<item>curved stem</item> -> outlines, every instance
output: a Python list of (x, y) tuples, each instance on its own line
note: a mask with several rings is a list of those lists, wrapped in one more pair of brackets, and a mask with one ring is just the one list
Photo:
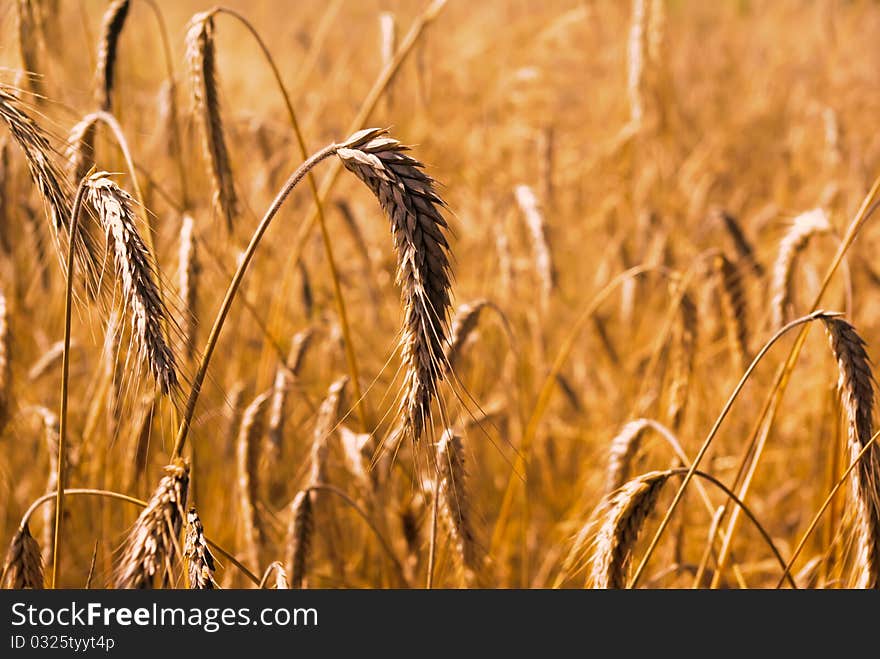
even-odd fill
[(58, 487), (55, 497), (56, 501), (53, 540), (52, 588), (57, 588), (60, 576), (60, 555), (64, 497), (65, 454), (67, 431), (71, 321), (73, 291), (75, 246), (81, 208), (85, 190), (85, 178), (79, 182), (72, 208), (69, 230), (66, 274), (64, 348), (62, 355), (61, 399), (59, 421), (58, 455), (56, 465), (56, 480)]
[(877, 431), (861, 450), (836, 483), (826, 498), (819, 510), (814, 516), (795, 549), (791, 557), (785, 567), (785, 573), (780, 579), (776, 586), (777, 589), (781, 587), (786, 576), (790, 578), (790, 571), (795, 561), (799, 556), (805, 545), (818, 523), (824, 512), (830, 504), (836, 494), (846, 481), (852, 471), (858, 464), (863, 457), (877, 441), (880, 436), (880, 431)]
[(828, 315), (826, 312), (818, 311), (807, 316), (794, 320), (776, 332), (755, 357), (731, 394), (721, 412), (714, 423), (689, 469), (659, 526), (634, 575), (630, 584), (630, 589), (635, 587), (669, 522), (693, 476), (740, 392), (756, 367), (772, 346), (786, 333), (793, 328)]
[(312, 485), (305, 489), (307, 492), (314, 491), (322, 491), (332, 493), (347, 503), (364, 521), (376, 537), (385, 552), (393, 564), (399, 580), (402, 584), (407, 584), (404, 574), (403, 568), (390, 546), (380, 532), (368, 515), (343, 491), (338, 488), (331, 485)]
[[(330, 271), (336, 305), (343, 337), (345, 354), (350, 376), (353, 396), (363, 431), (368, 431), (369, 427), (363, 398), (360, 387), (360, 381), (356, 356), (353, 345), (346, 307), (330, 238), (326, 225), (322, 199), (312, 173), (308, 172), (307, 181), (314, 200), (316, 216), (321, 229), (324, 249)], [(254, 38), (265, 57), (272, 72), (285, 104), (292, 127), (294, 131), (301, 157), (304, 161), (309, 155), (291, 99), (272, 56), (258, 32), (246, 18), (234, 10), (223, 7), (213, 8), (213, 13), (225, 13), (242, 23)]]
[(212, 355), (217, 343), (219, 335), (238, 289), (264, 233), (282, 205), (294, 188), (313, 167), (323, 160), (336, 153), (338, 146), (334, 143), (323, 148), (301, 164), (284, 185), (272, 203), (255, 231), (247, 248), (230, 283), (213, 325), (197, 372), (195, 376), (178, 431), (173, 452), (173, 458), (181, 457), (191, 422)]
[[(115, 499), (127, 502), (144, 508), (148, 505), (146, 501), (113, 491), (87, 488), (63, 488), (64, 496), (78, 495), (83, 496), (95, 496)], [(229, 552), (208, 538), (206, 538), (206, 543), (244, 573), (255, 584), (260, 584), (260, 579), (241, 563)], [(34, 501), (24, 514), (20, 523), (20, 527), (26, 525), (35, 511), (46, 502), (56, 497), (57, 492), (50, 492), (40, 497)], [(5, 576), (5, 567), (0, 579), (1, 584)]]

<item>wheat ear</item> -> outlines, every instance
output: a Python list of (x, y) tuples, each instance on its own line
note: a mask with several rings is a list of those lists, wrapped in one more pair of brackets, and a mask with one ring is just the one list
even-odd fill
[(243, 533), (248, 560), (254, 567), (261, 564), (262, 551), (265, 544), (265, 531), (257, 507), (259, 495), (259, 454), (261, 446), (260, 441), (263, 433), (265, 412), (269, 398), (270, 392), (264, 392), (255, 398), (244, 412), (237, 442), (237, 468), (239, 488), (238, 493), (241, 519), (243, 524)]
[(403, 360), (406, 370), (403, 399), (401, 405), (404, 432), (416, 440), (420, 438), (443, 372), (442, 360), (447, 337), (447, 320), (450, 304), (451, 281), (447, 239), (444, 234), (447, 225), (440, 212), (445, 205), (435, 190), (435, 182), (421, 170), (423, 165), (406, 153), (407, 148), (377, 129), (368, 129), (355, 134), (336, 150), (344, 165), (371, 189), (391, 222), (398, 267), (397, 282), (401, 286), (405, 318), (402, 338)]
[(666, 471), (654, 471), (642, 475), (628, 482), (608, 497), (603, 504), (604, 512), (591, 559), (591, 580), (593, 587), (603, 589), (613, 588), (617, 589), (626, 587), (626, 578), (634, 547), (645, 521), (653, 509), (662, 488), (672, 472)]
[(785, 324), (791, 303), (793, 275), (798, 255), (805, 249), (813, 236), (830, 232), (832, 228), (827, 215), (823, 210), (817, 209), (803, 213), (796, 217), (780, 244), (778, 256), (774, 264), (771, 285), (772, 298), (771, 302), (773, 327), (777, 329)]
[(197, 13), (191, 19), (186, 37), (187, 53), (191, 77), (194, 110), (201, 128), (203, 147), (214, 191), (213, 204), (218, 213), (224, 218), (228, 230), (232, 231), (233, 221), (238, 212), (238, 202), (222, 123), (216, 74), (213, 11)]
[(185, 354), (188, 359), (193, 359), (195, 355), (198, 324), (197, 308), (199, 280), (201, 269), (194, 232), (194, 221), (191, 215), (183, 214), (179, 240), (179, 260), (178, 267), (180, 296), (184, 307), (182, 327), (185, 335)]
[(757, 260), (753, 247), (746, 237), (739, 222), (735, 216), (723, 209), (715, 209), (715, 215), (722, 223), (729, 236), (740, 259), (746, 262), (758, 278), (764, 275), (764, 268)]
[(547, 237), (548, 231), (544, 215), (540, 210), (538, 200), (532, 189), (527, 185), (517, 185), (514, 191), (517, 202), (522, 212), (531, 239), (536, 272), (541, 283), (541, 306), (546, 309), (556, 285), (556, 275), (552, 255)]
[[(853, 327), (843, 319), (835, 317), (822, 317), (839, 370), (838, 386), (842, 404), (848, 419), (847, 430), (848, 444), (851, 460), (855, 460), (874, 435), (872, 417), (874, 398), (874, 381), (864, 342)], [(851, 488), (856, 510), (857, 565), (859, 572), (857, 588), (880, 588), (880, 488), (880, 449), (875, 442), (860, 461), (858, 465), (851, 473)]]
[(103, 16), (101, 35), (98, 45), (98, 51), (95, 78), (95, 99), (98, 106), (102, 111), (112, 112), (112, 97), (119, 40), (129, 10), (130, 0), (114, 0), (108, 7)]
[(437, 458), (439, 477), (439, 502), (449, 533), (453, 540), (465, 572), (466, 580), (471, 584), (477, 579), (481, 571), (482, 553), (474, 533), (470, 500), (467, 489), (463, 447), (461, 437), (446, 429), (437, 447)]
[(746, 299), (742, 284), (742, 279), (735, 265), (722, 254), (718, 254), (715, 258), (714, 263), (717, 288), (722, 308), (730, 350), (737, 367), (745, 370), (750, 360), (748, 348), (748, 328)]
[(164, 394), (172, 391), (178, 384), (176, 358), (165, 337), (162, 326), (168, 319), (168, 312), (162, 301), (156, 282), (157, 275), (152, 264), (152, 258), (137, 229), (130, 195), (109, 179), (107, 172), (97, 172), (87, 179), (87, 194), (90, 204), (96, 211), (101, 224), (112, 247), (117, 272), (122, 284), (124, 298), (131, 315), (131, 323), (140, 355), (146, 360), (156, 381)]
[(164, 574), (163, 581), (167, 581), (178, 546), (178, 539), (183, 521), (189, 485), (189, 465), (180, 459), (165, 467), (166, 474), (161, 480), (127, 537), (123, 546), (115, 579), (115, 587), (119, 589), (153, 589), (157, 577)]
[(196, 509), (192, 506), (187, 513), (187, 529), (184, 547), (184, 556), (187, 561), (189, 584), (190, 589), (213, 589), (217, 586), (214, 580), (215, 569), (215, 561), (206, 541), (202, 524)]
[(685, 290), (680, 297), (678, 319), (674, 331), (675, 345), (671, 368), (671, 376), (668, 401), (668, 414), (671, 426), (676, 429), (680, 426), (687, 402), (690, 383), (693, 373), (698, 338), (697, 307), (691, 296)]
[(288, 558), (287, 563), (290, 576), (290, 588), (301, 589), (305, 581), (311, 549), (314, 528), (313, 509), (309, 489), (298, 492), (291, 505), (289, 530), (287, 543), (288, 549)]
[(40, 546), (31, 534), (27, 522), (23, 525), (19, 527), (9, 546), (3, 571), (3, 580), (0, 586), (13, 589), (44, 589), (44, 578)]

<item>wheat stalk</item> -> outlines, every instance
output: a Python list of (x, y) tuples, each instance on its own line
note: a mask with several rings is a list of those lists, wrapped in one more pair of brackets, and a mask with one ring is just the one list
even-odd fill
[[(847, 431), (848, 443), (851, 460), (855, 460), (873, 436), (872, 416), (874, 399), (873, 377), (864, 342), (853, 327), (843, 319), (836, 317), (822, 317), (839, 370), (838, 386), (842, 405), (848, 417)], [(857, 566), (859, 570), (857, 588), (880, 588), (880, 488), (880, 448), (874, 443), (851, 473), (851, 489), (856, 508)]]
[(189, 483), (189, 465), (180, 458), (165, 467), (166, 474), (161, 480), (124, 542), (115, 578), (115, 587), (121, 589), (148, 589), (154, 587), (157, 576), (164, 575), (163, 581), (167, 581), (178, 546), (178, 538), (183, 522)]
[(114, 0), (108, 7), (103, 16), (101, 35), (98, 46), (97, 62), (95, 76), (95, 101), (100, 109), (107, 112), (112, 112), (112, 98), (119, 39), (129, 10), (130, 0)]
[(201, 128), (203, 147), (214, 191), (213, 204), (218, 213), (224, 218), (228, 231), (232, 231), (233, 221), (238, 212), (238, 202), (220, 112), (218, 87), (216, 77), (213, 11), (197, 13), (191, 18), (186, 36), (187, 56), (190, 68), (194, 109)]
[(161, 299), (150, 255), (137, 229), (130, 195), (109, 179), (107, 172), (96, 172), (86, 181), (88, 201), (97, 212), (101, 224), (112, 247), (117, 273), (122, 282), (124, 300), (131, 314), (131, 324), (136, 340), (139, 355), (145, 358), (162, 393), (170, 393), (178, 384), (176, 357), (165, 338), (162, 325), (168, 319), (168, 312)]
[(443, 371), (442, 360), (447, 334), (447, 321), (451, 286), (448, 255), (448, 243), (444, 234), (447, 225), (440, 212), (445, 205), (435, 191), (434, 181), (422, 171), (422, 164), (406, 153), (407, 148), (377, 129), (368, 129), (355, 134), (337, 149), (337, 154), (345, 166), (371, 189), (391, 222), (398, 267), (397, 282), (401, 286), (405, 318), (402, 338), (403, 360), (406, 370), (403, 399), (401, 403), (404, 433), (417, 440), (421, 435)]
[(785, 324), (791, 303), (793, 275), (798, 255), (807, 247), (809, 241), (813, 236), (830, 232), (832, 228), (826, 213), (822, 210), (816, 209), (804, 213), (796, 217), (780, 244), (778, 256), (774, 264), (772, 277), (771, 288), (772, 295), (771, 304), (773, 316), (772, 320), (774, 328), (778, 328)]
[(196, 509), (192, 506), (187, 513), (187, 528), (184, 546), (184, 556), (187, 561), (189, 584), (190, 589), (214, 589), (216, 585), (214, 578), (216, 568), (215, 561), (206, 541), (202, 524)]

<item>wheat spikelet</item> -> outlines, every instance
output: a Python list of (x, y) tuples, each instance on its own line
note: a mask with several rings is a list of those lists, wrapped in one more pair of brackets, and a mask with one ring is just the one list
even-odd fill
[(723, 209), (718, 208), (714, 210), (714, 215), (722, 224), (730, 237), (739, 258), (749, 265), (749, 266), (758, 277), (762, 277), (764, 273), (764, 267), (757, 260), (754, 249), (746, 237), (736, 217)]
[(316, 423), (314, 428), (310, 456), (310, 470), (309, 485), (322, 485), (328, 482), (326, 470), (329, 451), (329, 438), (333, 434), (339, 416), (342, 403), (342, 396), (349, 379), (347, 376), (342, 376), (329, 387), (328, 392), (318, 411)]
[(610, 495), (622, 486), (630, 477), (632, 462), (639, 449), (641, 442), (646, 430), (651, 426), (650, 421), (646, 419), (638, 419), (626, 423), (612, 440), (610, 444), (606, 477), (605, 494)]
[(336, 151), (344, 165), (371, 189), (391, 222), (398, 268), (397, 281), (401, 287), (405, 317), (401, 341), (406, 372), (401, 410), (403, 418), (403, 432), (415, 441), (420, 437), (430, 410), (431, 401), (436, 398), (438, 382), (442, 379), (442, 360), (447, 334), (447, 321), (451, 286), (448, 255), (448, 244), (444, 234), (447, 225), (440, 212), (445, 205), (435, 191), (434, 180), (422, 172), (422, 164), (406, 153), (406, 147), (377, 129), (368, 129), (352, 136)]
[(654, 471), (642, 475), (628, 482), (605, 499), (601, 525), (597, 533), (591, 561), (591, 580), (593, 587), (602, 589), (615, 588), (624, 588), (626, 584), (626, 575), (634, 547), (646, 519), (652, 511), (663, 486), (671, 474), (667, 471)]
[(0, 436), (9, 420), (11, 403), (11, 387), (10, 340), (7, 305), (5, 296), (2, 288), (0, 288)]
[(290, 575), (290, 588), (301, 589), (305, 581), (311, 549), (314, 525), (312, 501), (308, 490), (299, 491), (291, 504), (287, 546), (288, 550), (287, 565), (287, 570)]
[(679, 427), (686, 407), (691, 378), (693, 373), (698, 331), (697, 316), (697, 307), (690, 295), (686, 291), (682, 293), (679, 305), (678, 321), (674, 330), (674, 337), (675, 345), (671, 368), (671, 376), (668, 401), (668, 414), (671, 426), (675, 429)]
[[(839, 370), (838, 386), (842, 405), (848, 417), (847, 434), (850, 459), (854, 461), (873, 436), (872, 412), (874, 400), (873, 377), (864, 342), (853, 327), (843, 319), (824, 316), (823, 320)], [(880, 449), (875, 442), (851, 473), (850, 481), (852, 493), (856, 508), (857, 567), (859, 571), (857, 588), (880, 588), (880, 488)]]
[(293, 337), (286, 364), (277, 367), (273, 385), (268, 428), (267, 433), (267, 452), (272, 465), (281, 458), (283, 450), (284, 423), (286, 416), (286, 404), (288, 395), (294, 379), (299, 375), (305, 354), (310, 345), (315, 332), (311, 327), (299, 332)]
[(96, 132), (99, 119), (97, 114), (92, 113), (86, 116), (72, 128), (68, 138), (65, 154), (67, 161), (67, 178), (72, 186), (77, 186), (82, 178), (86, 176), (94, 163), (94, 155)]
[(630, 27), (628, 43), (628, 71), (627, 84), (630, 106), (630, 121), (637, 126), (641, 124), (644, 117), (645, 57), (646, 43), (646, 0), (632, 0), (632, 17)]
[(31, 177), (36, 185), (48, 209), (53, 228), (58, 232), (65, 228), (69, 214), (69, 202), (62, 184), (62, 178), (51, 158), (52, 148), (44, 132), (39, 126), (26, 112), (17, 98), (3, 86), (0, 90), (0, 116), (6, 124), (14, 140), (25, 155)]
[(232, 230), (233, 221), (238, 212), (238, 203), (222, 124), (216, 75), (213, 13), (209, 11), (196, 14), (191, 19), (186, 37), (187, 53), (191, 77), (194, 109), (201, 127), (203, 147), (212, 183), (214, 188), (213, 203), (216, 210), (224, 218), (228, 231)]
[(112, 112), (112, 96), (119, 39), (129, 10), (130, 0), (114, 0), (104, 13), (98, 49), (95, 77), (95, 101), (100, 109), (107, 112)]
[(748, 349), (748, 329), (746, 300), (742, 284), (742, 279), (735, 266), (722, 254), (718, 254), (714, 260), (716, 283), (726, 327), (727, 336), (731, 354), (737, 368), (746, 369), (750, 359)]
[(179, 242), (179, 281), (180, 297), (184, 304), (183, 320), (182, 325), (185, 338), (185, 354), (188, 359), (193, 359), (196, 351), (196, 336), (198, 325), (197, 307), (199, 276), (201, 270), (194, 233), (194, 221), (191, 215), (183, 214)]
[(466, 481), (462, 440), (448, 428), (442, 436), (437, 448), (437, 457), (439, 481), (439, 503), (450, 534), (458, 551), (468, 582), (472, 582), (479, 576), (482, 559), (482, 552), (476, 539), (473, 527), (470, 503)]
[(537, 197), (528, 185), (517, 185), (515, 189), (515, 197), (524, 217), (531, 239), (536, 271), (540, 280), (542, 293), (541, 300), (542, 307), (546, 309), (556, 284), (555, 270), (547, 237), (547, 228), (544, 217), (539, 208)]
[(44, 579), (40, 547), (31, 534), (27, 523), (19, 527), (9, 546), (3, 571), (4, 581), (0, 586), (12, 589), (44, 589)]
[(190, 589), (214, 589), (216, 585), (214, 579), (215, 569), (215, 561), (206, 541), (201, 521), (195, 508), (191, 507), (187, 514), (187, 528), (184, 546), (184, 556), (187, 561), (189, 584)]
[(803, 213), (796, 217), (780, 244), (779, 253), (774, 264), (771, 284), (772, 298), (771, 302), (773, 327), (778, 329), (784, 325), (790, 314), (789, 309), (791, 304), (793, 275), (798, 255), (805, 249), (813, 236), (830, 232), (832, 228), (826, 213), (822, 210), (817, 209)]
[(248, 560), (254, 566), (259, 565), (265, 541), (265, 532), (257, 506), (259, 487), (258, 465), (259, 461), (260, 442), (263, 432), (263, 423), (270, 392), (264, 392), (255, 398), (245, 410), (243, 415), (237, 443), (236, 457), (237, 461), (239, 510), (243, 527), (243, 533)]
[(108, 178), (107, 172), (97, 172), (87, 179), (87, 198), (97, 213), (114, 253), (117, 274), (122, 282), (123, 294), (127, 307), (131, 314), (131, 324), (140, 356), (145, 358), (155, 379), (163, 393), (168, 393), (178, 386), (176, 358), (165, 338), (162, 327), (168, 316), (155, 282), (156, 276), (149, 253), (136, 227), (131, 197)]
[(179, 459), (165, 467), (166, 474), (161, 480), (124, 542), (114, 582), (117, 589), (147, 589), (155, 587), (156, 578), (163, 575), (163, 581), (167, 581), (178, 545), (178, 538), (183, 522), (189, 483), (189, 465)]
[(464, 345), (476, 328), (478, 323), (481, 311), (492, 303), (486, 299), (479, 299), (472, 302), (460, 305), (456, 311), (451, 323), (449, 343), (446, 352), (446, 364), (449, 369), (454, 369), (458, 361)]

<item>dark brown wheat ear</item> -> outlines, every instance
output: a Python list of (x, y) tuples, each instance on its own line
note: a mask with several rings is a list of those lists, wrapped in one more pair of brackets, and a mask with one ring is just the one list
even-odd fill
[(0, 587), (15, 589), (44, 589), (44, 579), (40, 546), (30, 533), (28, 524), (19, 527), (10, 544), (3, 570), (3, 579)]
[(164, 468), (166, 473), (128, 534), (122, 549), (114, 581), (116, 589), (147, 589), (155, 587), (157, 578), (162, 577), (162, 582), (167, 584), (178, 549), (178, 539), (183, 522), (189, 483), (189, 464), (179, 459)]
[(98, 45), (98, 52), (95, 76), (95, 99), (98, 106), (102, 111), (112, 112), (112, 97), (119, 40), (129, 10), (130, 0), (114, 0), (108, 7), (103, 16), (101, 35)]
[(193, 104), (201, 130), (203, 146), (214, 191), (213, 202), (216, 210), (224, 219), (228, 230), (232, 231), (233, 221), (238, 212), (238, 202), (223, 127), (220, 109), (218, 88), (216, 77), (213, 11), (198, 13), (192, 17), (186, 37), (187, 53), (192, 84)]
[[(850, 459), (855, 460), (871, 439), (873, 434), (874, 381), (864, 342), (853, 327), (843, 319), (835, 317), (822, 317), (839, 370), (838, 386), (843, 407), (848, 417), (847, 434)], [(874, 443), (851, 472), (850, 480), (852, 494), (856, 510), (856, 538), (857, 548), (856, 563), (858, 574), (856, 585), (861, 588), (880, 588), (880, 448)]]
[(313, 507), (309, 490), (302, 490), (296, 495), (290, 508), (290, 520), (287, 543), (288, 554), (287, 563), (287, 570), (290, 576), (290, 588), (301, 589), (305, 581), (311, 549), (314, 528)]
[(397, 259), (397, 283), (401, 287), (404, 312), (404, 325), (401, 340), (403, 362), (406, 370), (401, 409), (404, 433), (415, 441), (419, 438), (430, 415), (431, 402), (437, 395), (438, 384), (443, 375), (444, 349), (447, 342), (451, 287), (449, 247), (445, 234), (447, 224), (440, 211), (446, 205), (436, 193), (434, 180), (422, 171), (423, 165), (408, 154), (407, 148), (378, 129), (367, 129), (354, 135), (338, 148), (337, 153), (344, 165), (366, 184), (374, 194), (390, 220)]

